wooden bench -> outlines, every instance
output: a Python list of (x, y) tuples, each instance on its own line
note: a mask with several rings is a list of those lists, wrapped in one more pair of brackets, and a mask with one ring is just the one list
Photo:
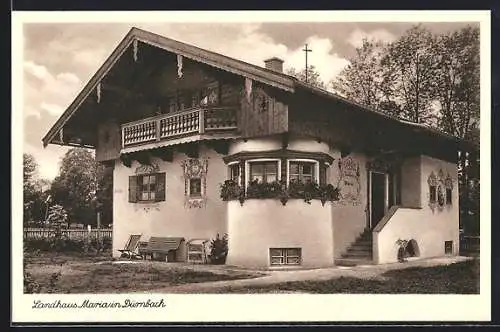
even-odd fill
[(156, 258), (160, 260), (174, 261), (178, 258), (176, 254), (180, 246), (185, 240), (184, 238), (180, 237), (151, 237), (148, 242), (143, 242), (139, 244), (139, 254), (145, 258), (150, 255), (151, 259)]

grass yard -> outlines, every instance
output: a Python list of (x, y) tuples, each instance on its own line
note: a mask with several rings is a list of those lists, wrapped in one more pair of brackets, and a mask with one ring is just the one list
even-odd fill
[(227, 287), (217, 290), (217, 293), (305, 293), (328, 294), (346, 293), (359, 294), (479, 294), (479, 259), (446, 265), (430, 267), (412, 267), (384, 272), (378, 278), (364, 279), (349, 277), (340, 277), (327, 280), (315, 281), (294, 281), (267, 285), (246, 287)]
[(206, 270), (211, 266), (200, 267), (184, 265), (175, 265), (163, 262), (139, 261), (133, 261), (129, 263), (120, 264), (113, 262), (110, 256), (88, 256), (81, 254), (71, 255), (42, 253), (37, 255), (26, 255), (26, 270), (40, 287), (37, 292), (44, 293), (115, 293), (138, 292), (176, 285), (212, 281), (242, 279), (254, 278), (263, 274), (221, 269), (215, 269), (215, 272)]
[[(199, 265), (146, 261), (116, 262), (108, 255), (97, 256), (81, 254), (33, 253), (25, 255), (27, 277), (38, 287), (32, 292), (47, 293), (113, 293), (150, 292), (213, 293), (225, 294), (230, 293), (269, 293), (360, 294), (479, 294), (479, 259), (456, 262), (448, 265), (422, 266), (407, 266), (392, 267), (383, 265), (345, 270), (335, 269), (329, 270), (304, 270), (308, 278), (300, 277), (290, 282), (299, 271), (266, 271), (244, 270), (229, 266)], [(227, 281), (221, 284), (212, 284), (211, 281)], [(269, 278), (255, 279), (268, 274)]]

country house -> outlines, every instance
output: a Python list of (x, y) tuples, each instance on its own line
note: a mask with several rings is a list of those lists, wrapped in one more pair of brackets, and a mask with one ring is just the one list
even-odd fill
[[(133, 27), (45, 136), (42, 143), (94, 148), (96, 159), (114, 168), (113, 183), (113, 255), (117, 256), (131, 234), (140, 234), (145, 242), (151, 237), (173, 238), (179, 246), (193, 239), (213, 239), (217, 233), (228, 233), (229, 245), (227, 264), (262, 267), (319, 267), (345, 263), (384, 263), (397, 261), (402, 239), (406, 244), (409, 256), (430, 257), (459, 254), (459, 198), (457, 180), (457, 153), (471, 148), (470, 144), (425, 126), (400, 120), (305, 83), (283, 73), (283, 61), (277, 58), (263, 59), (266, 66), (260, 67), (142, 30)], [(176, 260), (185, 260), (185, 250), (181, 250)]]

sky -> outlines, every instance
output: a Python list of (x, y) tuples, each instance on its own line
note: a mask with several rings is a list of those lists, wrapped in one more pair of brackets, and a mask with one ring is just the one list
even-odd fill
[[(315, 66), (324, 82), (329, 82), (345, 67), (364, 38), (386, 42), (394, 41), (413, 25), (420, 22), (389, 23), (381, 22), (359, 23), (318, 23), (314, 22), (300, 23), (209, 23), (146, 23), (97, 23), (24, 23), (23, 28), (23, 92), (24, 152), (33, 154), (39, 166), (39, 177), (51, 180), (58, 174), (60, 159), (69, 148), (52, 145), (43, 148), (41, 139), (64, 111), (130, 29), (134, 26), (263, 67), (263, 60), (275, 56), (283, 58), (285, 71), (291, 67), (301, 70), (305, 65), (305, 56), (302, 50), (306, 42), (312, 51), (308, 56), (308, 63)], [(467, 23), (421, 23), (435, 33), (439, 33), (459, 29)]]

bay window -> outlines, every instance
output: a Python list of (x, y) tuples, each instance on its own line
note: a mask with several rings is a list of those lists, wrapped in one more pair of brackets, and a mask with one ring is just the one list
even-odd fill
[(292, 183), (296, 182), (307, 183), (317, 181), (316, 162), (302, 161), (289, 161), (289, 172), (288, 170), (289, 178), (289, 182)]
[(241, 184), (241, 175), (240, 164), (238, 163), (233, 164), (229, 165), (229, 178), (237, 184)]
[(289, 159), (288, 162), (287, 172), (288, 176), (287, 177), (288, 183), (305, 183), (303, 184), (314, 182), (321, 184), (323, 184), (326, 182), (325, 171), (321, 172), (322, 168), (324, 171), (324, 166), (320, 168), (320, 164), (317, 160), (299, 159)]
[(249, 176), (250, 174), (249, 181), (257, 181), (261, 183), (268, 183), (273, 182), (278, 180), (278, 161), (253, 161), (249, 163)]

